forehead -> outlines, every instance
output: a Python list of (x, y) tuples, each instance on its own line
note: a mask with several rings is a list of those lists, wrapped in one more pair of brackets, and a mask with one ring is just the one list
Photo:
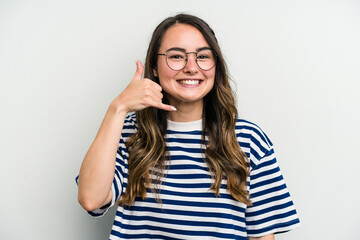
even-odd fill
[(175, 24), (168, 29), (165, 33), (162, 39), (160, 47), (160, 51), (165, 51), (170, 48), (177, 47), (183, 48), (189, 51), (193, 51), (198, 48), (205, 47), (209, 47), (209, 45), (205, 39), (202, 33), (196, 28), (190, 25), (186, 24)]

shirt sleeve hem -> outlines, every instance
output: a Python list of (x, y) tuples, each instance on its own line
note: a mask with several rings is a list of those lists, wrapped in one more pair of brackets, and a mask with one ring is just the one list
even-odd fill
[(88, 211), (88, 212), (91, 216), (95, 218), (99, 218), (103, 216), (107, 213), (110, 208), (116, 204), (116, 197), (114, 183), (112, 186), (112, 200), (107, 204), (96, 210), (92, 211)]
[(250, 237), (260, 237), (265, 236), (271, 234), (279, 234), (284, 233), (289, 231), (300, 227), (301, 225), (298, 219), (296, 219), (287, 224), (287, 226), (285, 226), (282, 224), (276, 225), (278, 226), (273, 226), (272, 229), (263, 231), (261, 229), (257, 230), (256, 229), (250, 230), (254, 233), (248, 233), (247, 236)]

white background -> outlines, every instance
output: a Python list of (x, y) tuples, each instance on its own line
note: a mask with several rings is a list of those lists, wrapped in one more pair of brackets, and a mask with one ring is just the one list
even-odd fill
[(107, 239), (115, 212), (111, 211), (103, 218), (93, 219), (78, 205), (75, 179), (83, 158), (94, 138), (109, 104), (130, 81), (135, 71), (135, 59), (144, 60), (153, 29), (165, 18), (180, 12), (195, 14), (209, 23), (216, 33), (236, 86), (240, 116), (260, 125), (273, 141), (282, 171), (301, 219), (302, 227), (277, 237), (281, 240), (334, 239), (354, 240), (360, 238), (360, 184), (359, 144), (360, 100), (359, 96), (360, 82), (360, 1), (310, 1), (266, 0), (250, 1), (238, 0), (218, 1), (188, 0), (176, 1), (64, 0), (60, 1), (38, 0), (27, 1), (13, 0), (0, 0), (0, 161), (0, 239), (94, 239)]

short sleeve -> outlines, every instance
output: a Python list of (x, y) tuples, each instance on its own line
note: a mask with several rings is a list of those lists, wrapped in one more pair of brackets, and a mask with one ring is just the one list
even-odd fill
[(251, 166), (248, 187), (252, 203), (253, 204), (246, 209), (245, 218), (248, 236), (255, 237), (263, 236), (274, 233), (279, 233), (288, 231), (300, 226), (300, 222), (292, 200), (280, 170), (272, 144), (266, 135), (259, 128), (259, 132), (253, 134), (251, 145), (251, 151), (250, 158)]
[[(112, 191), (112, 199), (109, 203), (98, 209), (92, 211), (88, 211), (89, 214), (94, 217), (100, 217), (104, 215), (112, 206), (116, 204), (117, 201), (124, 191), (124, 183), (127, 176), (127, 162), (129, 154), (125, 144), (126, 140), (136, 131), (136, 125), (135, 114), (131, 114), (126, 117), (123, 128), (120, 140), (118, 149), (116, 155), (116, 162), (114, 171), (114, 175), (113, 182), (111, 187)], [(78, 185), (78, 180), (79, 176), (76, 176), (76, 182)]]

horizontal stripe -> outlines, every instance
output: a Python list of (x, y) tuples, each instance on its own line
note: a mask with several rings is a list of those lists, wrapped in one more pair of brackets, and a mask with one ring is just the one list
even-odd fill
[(265, 185), (270, 184), (274, 182), (278, 182), (284, 179), (283, 178), (280, 174), (280, 176), (273, 178), (265, 180), (255, 184), (251, 185), (251, 188), (254, 189), (258, 187), (260, 187)]
[(259, 229), (248, 229), (247, 231), (248, 235), (266, 235), (267, 232), (272, 232), (270, 233), (277, 232), (282, 232), (291, 230), (295, 227), (298, 227), (300, 222), (298, 218), (297, 218), (293, 220), (292, 221), (276, 223), (276, 224), (269, 226), (265, 228)]
[(204, 162), (203, 158), (199, 157), (194, 157), (187, 155), (170, 155), (172, 156), (166, 157), (166, 159), (170, 159), (171, 161), (182, 160), (189, 160), (194, 162), (203, 163), (204, 163)]
[(293, 210), (285, 213), (275, 215), (265, 218), (254, 221), (246, 221), (246, 224), (249, 225), (258, 225), (266, 222), (271, 221), (275, 219), (280, 219), (288, 217), (293, 215), (297, 213), (295, 212), (297, 211)]
[[(240, 147), (248, 158), (250, 166), (250, 173), (247, 184), (253, 206), (248, 206), (235, 200), (227, 189), (227, 179), (224, 175), (220, 188), (220, 195), (216, 196), (214, 191), (210, 189), (214, 181), (205, 160), (205, 150), (207, 142), (202, 145), (202, 131), (198, 130), (201, 125), (199, 121), (192, 123), (181, 124), (175, 123), (168, 124), (168, 128), (164, 137), (167, 149), (165, 160), (166, 169), (160, 186), (152, 186), (146, 189), (147, 194), (144, 200), (137, 196), (132, 206), (118, 206), (110, 239), (247, 239), (247, 235), (252, 236), (290, 230), (299, 225), (296, 211), (279, 168), (272, 143), (260, 127), (246, 120), (238, 119), (235, 128), (236, 137)], [(129, 154), (125, 144), (136, 131), (137, 126), (135, 114), (129, 114), (126, 118), (117, 152), (114, 179), (112, 187), (113, 195), (113, 201), (102, 208), (88, 213), (96, 217), (102, 216), (126, 190), (128, 179), (128, 162)], [(151, 187), (156, 187), (160, 203), (156, 199)], [(150, 176), (150, 181), (155, 181), (156, 176)]]
[(246, 228), (237, 226), (232, 224), (228, 224), (219, 222), (210, 222), (205, 219), (201, 221), (191, 221), (183, 219), (160, 218), (159, 217), (147, 216), (125, 215), (124, 215), (122, 219), (130, 221), (136, 221), (138, 222), (133, 224), (135, 225), (139, 225), (143, 223), (145, 221), (175, 225), (177, 225), (177, 227), (196, 226), (197, 228), (206, 227), (214, 227), (219, 228), (230, 229), (243, 232), (246, 232)]
[(258, 211), (251, 212), (247, 212), (246, 217), (249, 218), (254, 217), (265, 214), (271, 212), (283, 209), (288, 207), (293, 206), (293, 202), (291, 201), (289, 201), (281, 205), (277, 205), (262, 209)]
[(192, 169), (193, 170), (197, 170), (208, 171), (208, 168), (207, 167), (203, 167), (193, 164), (188, 164), (186, 165), (170, 165), (169, 169), (167, 170), (188, 170)]
[[(194, 211), (199, 209), (195, 209), (192, 211), (181, 209), (183, 210), (178, 210), (178, 208), (174, 209), (165, 209), (157, 207), (137, 206), (133, 206), (129, 207), (126, 207), (125, 212), (128, 208), (131, 212), (148, 212), (149, 214), (154, 213), (160, 213), (166, 215), (170, 214), (171, 215), (178, 215), (179, 218), (182, 219), (186, 216), (192, 216), (208, 218), (229, 219), (243, 223), (245, 222), (245, 218), (240, 216), (240, 214), (236, 215), (230, 214), (225, 212), (203, 211)], [(122, 212), (118, 211), (117, 211), (116, 215), (120, 217), (124, 217), (123, 216)]]
[(272, 197), (270, 197), (260, 201), (253, 202), (253, 206), (258, 206), (266, 204), (273, 202), (290, 197), (289, 193), (287, 191), (286, 193)]
[[(164, 183), (163, 181), (163, 186), (170, 186), (172, 187), (185, 189), (190, 188), (210, 188), (212, 182), (207, 181), (206, 183), (185, 183), (173, 182), (165, 181)], [(221, 184), (220, 188), (222, 189), (226, 189), (226, 184)]]
[(192, 179), (197, 180), (195, 179), (211, 178), (211, 177), (210, 173), (206, 174), (173, 174), (167, 173), (166, 176), (166, 178), (179, 179)]
[[(173, 240), (183, 240), (183, 238), (178, 238), (170, 237), (165, 235), (155, 234), (138, 234), (134, 235), (121, 233), (114, 230), (112, 230), (111, 233), (111, 235), (115, 237), (116, 236), (120, 237), (123, 239), (145, 239), (143, 240), (150, 239), (156, 239)], [(116, 238), (112, 238), (110, 239), (114, 239)]]
[[(147, 211), (143, 209), (140, 211), (131, 211), (131, 215), (125, 208), (124, 212), (116, 215), (116, 220), (120, 222), (123, 221), (121, 220), (130, 216), (135, 216), (141, 219), (141, 217), (146, 217), (150, 216), (163, 219), (175, 219), (183, 221), (200, 222), (218, 223), (230, 225), (233, 225), (240, 229), (245, 229), (245, 225), (244, 221), (245, 220), (240, 218), (238, 219), (231, 218), (232, 214), (226, 214), (230, 217), (226, 217), (224, 213), (221, 219), (217, 213), (216, 216), (213, 212), (212, 215), (206, 216), (198, 216), (197, 212), (192, 212), (192, 214), (183, 215), (179, 216), (178, 214), (172, 214), (168, 212), (160, 211), (162, 212)], [(138, 225), (140, 221), (133, 223)]]
[[(191, 201), (198, 201), (198, 199), (204, 199), (208, 198), (209, 199), (207, 203), (212, 203), (212, 202), (216, 203), (218, 202), (217, 200), (213, 201), (210, 201), (210, 199), (214, 199), (214, 197), (215, 193), (211, 191), (212, 192), (183, 192), (166, 190), (161, 189), (160, 192), (162, 196), (166, 195), (167, 198), (175, 199), (177, 200), (181, 200), (180, 197), (184, 197), (191, 198)], [(220, 198), (223, 200), (222, 203), (225, 204), (226, 200), (233, 200), (233, 197), (229, 194), (222, 194), (225, 195)], [(200, 190), (204, 191), (206, 191), (209, 189), (207, 188), (203, 189)], [(225, 205), (225, 209), (229, 206)], [(148, 193), (152, 193), (149, 191), (148, 189)], [(202, 201), (200, 202), (205, 202), (206, 201)], [(166, 198), (161, 198), (164, 199)], [(199, 204), (202, 205), (201, 203)]]
[(218, 232), (216, 228), (215, 231), (195, 231), (187, 229), (166, 228), (158, 226), (154, 226), (145, 224), (139, 225), (141, 226), (133, 225), (128, 225), (122, 224), (122, 228), (124, 229), (135, 230), (152, 230), (165, 232), (170, 233), (180, 234), (184, 236), (184, 237), (189, 236), (197, 236), (199, 237), (203, 236), (205, 237), (210, 236), (217, 237), (223, 239), (236, 239), (235, 235), (222, 232)]
[[(229, 209), (234, 210), (240, 212), (244, 212), (244, 209), (235, 205), (227, 204), (220, 202), (213, 202), (215, 203), (210, 202), (206, 202), (188, 201), (182, 201), (170, 199), (162, 199), (162, 204), (174, 205), (181, 206), (193, 207), (202, 208), (203, 210), (207, 210), (204, 208), (225, 209)], [(151, 198), (147, 198), (146, 201), (149, 202), (156, 203), (156, 200)], [(136, 198), (137, 201), (141, 201), (141, 199), (140, 198)]]
[(272, 168), (268, 170), (262, 171), (259, 173), (251, 176), (251, 180), (255, 181), (256, 180), (261, 180), (262, 178), (266, 178), (270, 176), (270, 175), (274, 175), (275, 174), (280, 173), (280, 171), (279, 167), (274, 167), (276, 168)]
[(169, 146), (168, 149), (170, 152), (175, 151), (173, 152), (179, 151), (191, 153), (203, 153), (203, 149), (195, 148), (186, 148), (178, 146)]
[(171, 143), (176, 143), (193, 144), (202, 144), (202, 140), (200, 139), (189, 139), (173, 138), (165, 138), (165, 139), (168, 144)]
[(265, 190), (254, 193), (251, 194), (251, 197), (254, 198), (265, 195), (266, 194), (278, 192), (278, 191), (286, 189), (286, 185), (284, 184), (281, 185), (276, 187), (270, 188), (265, 189)]

